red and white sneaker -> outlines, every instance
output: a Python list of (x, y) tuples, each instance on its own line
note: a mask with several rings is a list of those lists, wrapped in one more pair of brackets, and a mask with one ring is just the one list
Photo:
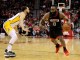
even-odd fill
[(60, 45), (56, 46), (56, 52), (57, 54), (60, 48), (61, 47), (63, 46), (59, 44)]
[(69, 53), (67, 49), (64, 49), (64, 53), (67, 57), (69, 54)]

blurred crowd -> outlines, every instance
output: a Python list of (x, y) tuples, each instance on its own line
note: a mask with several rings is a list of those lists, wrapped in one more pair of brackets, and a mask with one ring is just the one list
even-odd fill
[[(36, 0), (0, 0), (0, 33), (3, 32), (4, 32), (3, 27), (3, 23), (9, 18), (13, 16), (17, 13), (21, 11), (20, 10), (21, 7), (27, 5), (25, 6), (29, 6), (30, 10), (31, 10), (29, 15), (25, 18), (25, 22), (24, 25), (28, 27), (29, 27), (30, 32), (28, 32), (28, 36), (39, 36), (48, 37), (49, 33), (48, 34), (49, 28), (48, 30), (49, 25), (47, 21), (46, 23), (45, 21), (46, 29), (40, 29), (39, 24), (40, 20), (45, 13), (49, 11), (50, 11), (50, 7), (52, 4), (52, 0), (41, 0), (43, 1), (39, 0), (39, 9), (38, 7), (39, 13), (39, 18), (37, 17), (32, 16), (34, 15), (33, 12), (34, 14), (35, 6), (34, 7), (35, 3)], [(67, 10), (63, 10), (63, 12), (65, 12), (69, 13), (71, 21), (72, 25), (73, 24), (72, 28), (75, 34), (75, 36), (79, 36), (78, 35), (80, 36), (80, 8), (79, 4), (80, 6), (80, 1), (78, 0), (72, 0), (71, 9)], [(23, 31), (21, 31), (23, 30), (18, 26), (19, 34), (24, 34), (27, 32)], [(63, 0), (59, 0), (54, 3), (56, 3), (60, 2)], [(64, 3), (68, 4), (67, 1)]]

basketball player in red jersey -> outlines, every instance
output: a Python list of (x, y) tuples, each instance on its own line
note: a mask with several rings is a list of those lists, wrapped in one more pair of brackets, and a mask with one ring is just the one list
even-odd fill
[[(59, 12), (55, 6), (51, 6), (51, 8), (50, 12), (46, 13), (42, 18), (40, 22), (40, 27), (43, 27), (45, 25), (45, 21), (48, 21), (50, 26), (49, 27), (50, 32), (49, 30), (49, 32), (51, 40), (55, 45), (56, 49), (56, 53), (58, 53), (60, 47), (61, 47), (62, 44), (63, 47), (63, 51), (66, 56), (70, 55), (69, 54), (68, 49), (67, 51), (66, 45), (63, 39), (62, 26), (61, 19), (64, 19), (68, 21), (68, 19), (63, 13)], [(59, 39), (61, 43), (61, 44), (61, 45), (56, 41), (58, 40), (56, 39)]]

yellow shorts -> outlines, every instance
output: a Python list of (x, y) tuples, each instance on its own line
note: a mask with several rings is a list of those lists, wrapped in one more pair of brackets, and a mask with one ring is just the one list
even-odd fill
[(3, 27), (7, 34), (9, 34), (13, 29), (10, 24), (9, 21), (6, 21), (3, 26)]

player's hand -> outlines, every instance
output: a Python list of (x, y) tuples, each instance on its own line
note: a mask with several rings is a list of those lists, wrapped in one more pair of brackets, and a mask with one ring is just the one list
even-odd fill
[(25, 28), (24, 31), (29, 32), (31, 31), (27, 28)]
[(44, 29), (46, 27), (44, 26), (40, 26), (39, 25), (40, 29)]
[(26, 32), (30, 32), (30, 30), (28, 29), (26, 29)]

